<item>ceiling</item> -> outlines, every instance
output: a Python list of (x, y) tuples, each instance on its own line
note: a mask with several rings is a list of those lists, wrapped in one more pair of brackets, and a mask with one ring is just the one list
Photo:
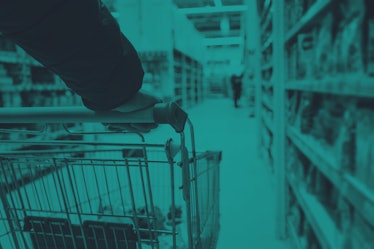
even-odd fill
[[(243, 0), (173, 0), (178, 7), (185, 13), (195, 26), (197, 30), (201, 32), (206, 38), (238, 37), (241, 36), (241, 30), (242, 16), (243, 10), (239, 7), (243, 7)], [(226, 29), (226, 32), (222, 31), (223, 27), (221, 26), (229, 26), (229, 29)]]

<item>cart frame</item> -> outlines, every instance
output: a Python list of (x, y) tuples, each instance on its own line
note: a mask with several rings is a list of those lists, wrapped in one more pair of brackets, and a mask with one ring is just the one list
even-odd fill
[[(170, 139), (164, 144), (146, 144), (143, 135), (138, 134), (141, 139), (140, 143), (105, 143), (74, 141), (17, 141), (7, 140), (1, 142), (9, 144), (20, 144), (56, 146), (60, 144), (86, 146), (117, 146), (138, 147), (144, 150), (144, 161), (148, 163), (146, 149), (153, 148), (164, 148), (168, 163), (170, 164), (171, 174), (174, 175), (174, 165), (180, 166), (182, 174), (182, 193), (186, 208), (188, 239), (188, 249), (202, 249), (215, 248), (215, 244), (218, 238), (219, 226), (219, 162), (221, 158), (221, 152), (207, 152), (197, 155), (195, 147), (195, 137), (193, 125), (183, 110), (173, 103), (167, 103), (148, 109), (130, 113), (106, 112), (95, 113), (86, 109), (77, 107), (71, 108), (6, 108), (0, 109), (0, 123), (29, 123), (42, 121), (46, 123), (96, 122), (109, 123), (154, 123), (171, 125), (180, 136), (180, 143), (177, 147)], [(16, 249), (23, 249), (22, 245), (17, 236), (17, 229), (12, 221), (12, 203), (7, 202), (6, 191), (0, 191), (0, 197), (13, 241)], [(172, 222), (173, 248), (176, 249), (176, 220), (175, 191), (173, 187), (170, 213)], [(0, 157), (12, 157), (24, 155), (25, 151), (7, 151), (0, 153)], [(190, 141), (190, 153), (186, 146), (186, 137), (184, 132), (185, 124), (189, 125)], [(140, 240), (140, 231), (136, 212), (133, 213), (138, 240)], [(103, 132), (94, 132), (87, 133), (73, 132), (65, 128), (66, 132), (71, 135), (84, 134), (103, 134)], [(180, 151), (180, 160), (178, 164), (173, 157)], [(153, 233), (167, 233), (167, 231), (157, 231), (153, 229)], [(153, 200), (151, 200), (151, 209), (154, 216)], [(205, 169), (198, 164), (204, 161)], [(43, 151), (43, 153), (54, 153), (57, 151)], [(147, 212), (148, 222), (152, 215)], [(171, 176), (172, 185), (174, 186), (174, 178)], [(200, 198), (200, 194), (208, 199)], [(33, 150), (26, 153), (33, 154)], [(104, 132), (110, 134), (114, 132)], [(83, 247), (87, 249), (87, 244)], [(18, 187), (13, 185), (14, 189)]]

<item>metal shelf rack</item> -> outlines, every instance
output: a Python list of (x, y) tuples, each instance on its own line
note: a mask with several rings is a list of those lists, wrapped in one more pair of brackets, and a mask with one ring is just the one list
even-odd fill
[[(349, 207), (350, 212), (349, 217), (350, 224), (353, 230), (361, 218), (367, 226), (366, 243), (372, 245), (371, 239), (374, 235), (374, 190), (345, 168), (339, 158), (343, 152), (329, 146), (313, 137), (305, 134), (294, 124), (295, 120), (289, 120), (297, 117), (300, 126), (300, 113), (290, 113), (296, 110), (288, 110), (289, 104), (288, 100), (295, 99), (295, 96), (320, 96), (332, 99), (352, 100), (356, 108), (371, 107), (374, 101), (374, 79), (365, 68), (358, 72), (346, 71), (338, 68), (330, 71), (316, 74), (312, 72), (292, 74), (300, 69), (300, 57), (291, 58), (292, 53), (300, 53), (305, 51), (301, 44), (303, 39), (307, 36), (313, 37), (313, 46), (319, 42), (317, 34), (324, 26), (324, 18), (338, 11), (342, 2), (334, 0), (323, 0), (307, 1), (273, 0), (269, 6), (261, 8), (262, 1), (257, 1), (259, 12), (259, 22), (261, 34), (260, 43), (257, 49), (262, 56), (259, 60), (260, 68), (257, 73), (261, 74), (262, 78), (258, 85), (261, 89), (260, 114), (260, 129), (266, 129), (271, 135), (274, 148), (272, 158), (274, 173), (278, 209), (277, 218), (279, 238), (292, 237), (297, 248), (304, 248), (303, 239), (299, 237), (295, 230), (295, 226), (289, 219), (289, 195), (295, 196), (297, 204), (305, 215), (305, 221), (310, 225), (321, 249), (341, 249), (346, 247), (345, 242), (353, 243), (354, 236), (338, 228), (338, 224), (341, 220), (328, 214), (327, 207), (313, 195), (308, 193), (305, 186), (300, 183), (299, 175), (287, 171), (285, 166), (289, 164), (288, 147), (296, 148), (299, 153), (295, 156), (305, 157), (314, 168), (318, 174), (324, 177), (331, 187)], [(313, 54), (309, 56), (310, 61), (304, 61), (306, 67), (313, 67)], [(342, 19), (338, 29), (344, 30), (344, 26), (351, 21)], [(269, 92), (272, 93), (273, 104), (269, 103)], [(358, 1), (362, 3), (368, 5), (368, 1)], [(372, 60), (366, 54), (365, 60)], [(261, 150), (267, 149), (263, 143)], [(268, 118), (271, 111), (273, 119)], [(272, 18), (272, 25), (267, 21)], [(300, 169), (305, 166), (299, 165)]]

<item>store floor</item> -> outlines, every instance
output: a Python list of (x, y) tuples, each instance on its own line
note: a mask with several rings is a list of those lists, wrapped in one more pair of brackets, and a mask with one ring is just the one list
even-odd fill
[(275, 219), (276, 209), (274, 187), (271, 182), (265, 165), (259, 160), (256, 148), (258, 133), (256, 129), (256, 119), (249, 117), (249, 110), (245, 108), (235, 109), (230, 99), (210, 99), (200, 105), (189, 110), (190, 117), (195, 125), (198, 150), (223, 150), (223, 155), (221, 166), (221, 200), (220, 204), (221, 210), (221, 229), (217, 249), (237, 248), (246, 249), (276, 249), (291, 248), (287, 242), (277, 240), (275, 235), (276, 217)]

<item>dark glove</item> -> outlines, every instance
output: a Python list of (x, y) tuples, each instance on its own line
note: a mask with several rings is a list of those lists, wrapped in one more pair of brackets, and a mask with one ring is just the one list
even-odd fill
[[(162, 102), (162, 100), (150, 94), (143, 91), (139, 91), (136, 95), (124, 104), (112, 110), (125, 113), (129, 113), (144, 110), (152, 107), (156, 104)], [(153, 123), (138, 123), (128, 124), (114, 123), (116, 124), (108, 123), (103, 123), (109, 130), (118, 131), (140, 132), (145, 133), (157, 127), (157, 124)]]

